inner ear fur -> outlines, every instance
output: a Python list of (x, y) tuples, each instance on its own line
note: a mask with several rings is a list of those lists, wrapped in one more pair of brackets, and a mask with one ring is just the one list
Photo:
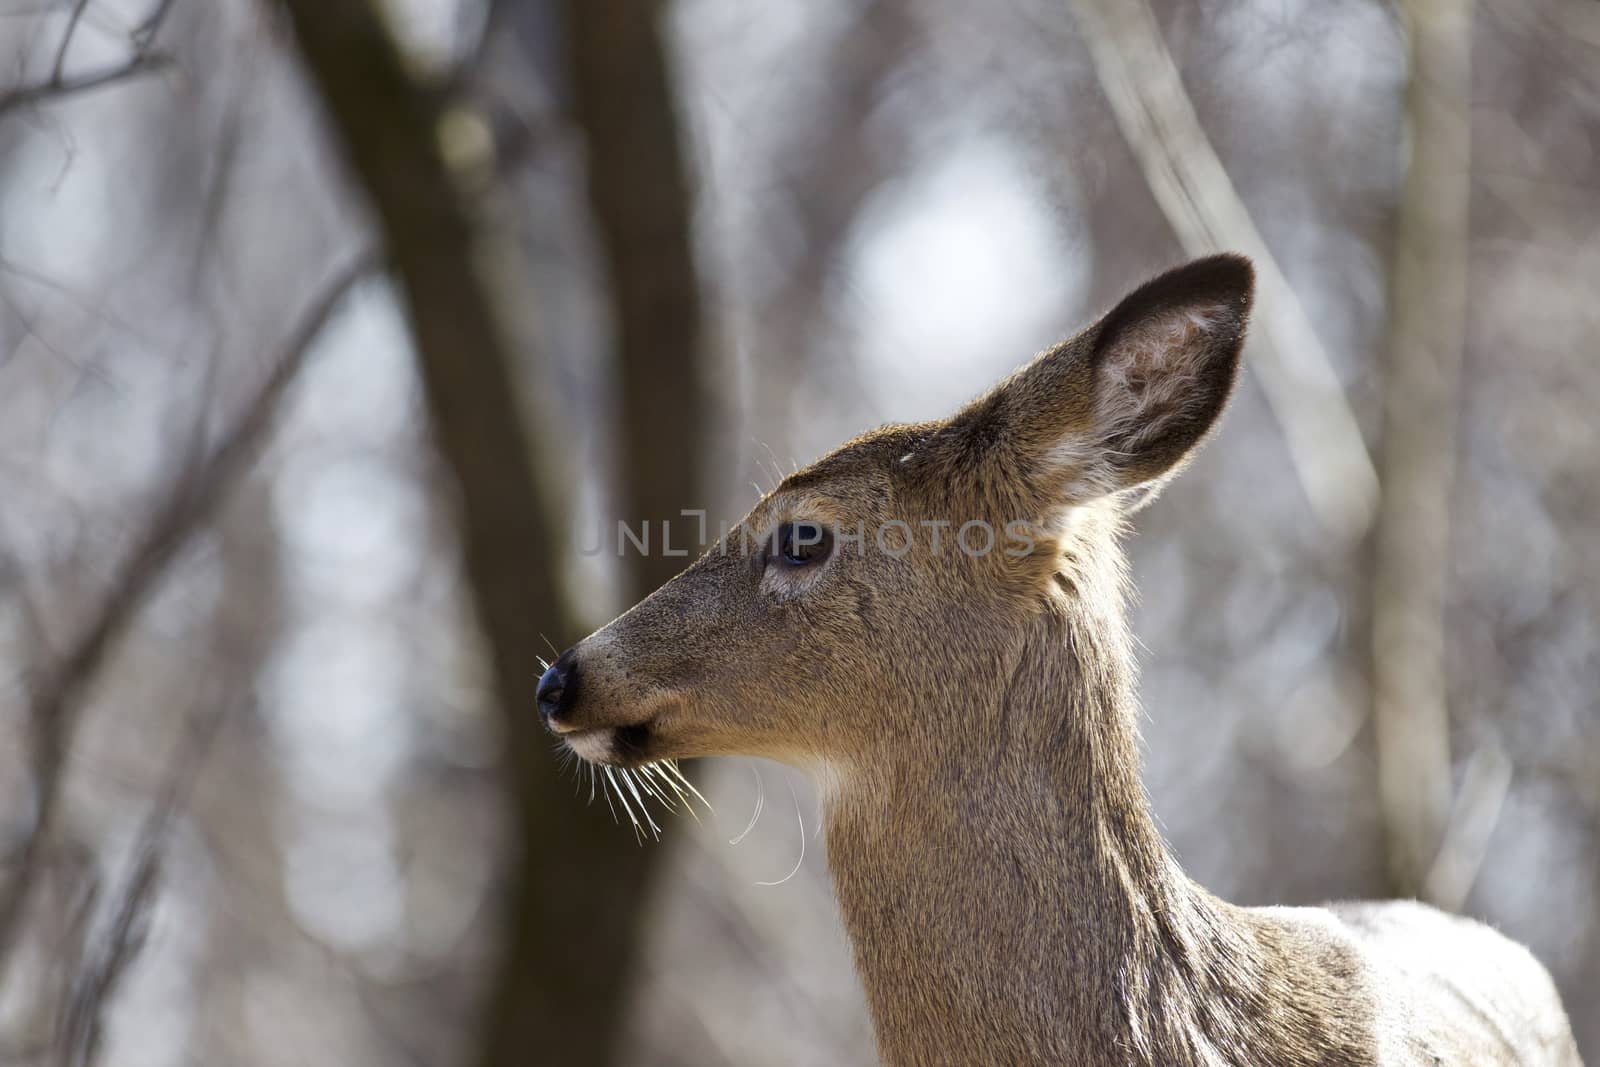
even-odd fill
[(1155, 278), (1130, 294), (1094, 327), (1089, 353), (1094, 395), (1094, 446), (1102, 450), (1117, 489), (1132, 488), (1172, 474), (1211, 432), (1234, 387), (1253, 294), (1253, 271), (1247, 258), (1221, 254), (1192, 262)]

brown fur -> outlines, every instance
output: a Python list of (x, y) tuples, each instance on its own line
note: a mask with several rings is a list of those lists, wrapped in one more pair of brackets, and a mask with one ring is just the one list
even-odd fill
[[(1524, 950), (1485, 927), (1411, 903), (1314, 909), (1236, 909), (1185, 877), (1154, 828), (1139, 776), (1133, 665), (1123, 607), (1122, 521), (1180, 467), (1214, 425), (1233, 386), (1251, 296), (1250, 266), (1238, 257), (1212, 257), (1151, 281), (1088, 330), (1043, 355), (949, 420), (866, 433), (778, 486), (748, 516), (749, 545), (731, 537), (646, 601), (575, 647), (576, 697), (553, 725), (584, 757), (627, 766), (677, 756), (747, 753), (781, 759), (815, 772), (823, 790), (830, 867), (888, 1064), (1270, 1065), (1517, 1064), (1577, 1067), (1577, 1052), (1550, 978)], [(796, 568), (768, 562), (763, 541), (779, 524), (804, 519), (868, 532), (866, 553), (839, 543), (824, 564)], [(970, 518), (1001, 528), (1024, 517), (1036, 546), (1027, 556), (952, 552), (952, 536)], [(873, 550), (872, 529), (902, 519), (915, 543), (902, 557)], [(936, 554), (928, 521), (949, 520)]]

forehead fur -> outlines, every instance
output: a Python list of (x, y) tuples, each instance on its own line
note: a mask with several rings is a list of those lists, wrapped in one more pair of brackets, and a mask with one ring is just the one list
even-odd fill
[(933, 432), (937, 423), (892, 424), (860, 434), (809, 466), (783, 480), (778, 489), (788, 492), (824, 490), (868, 476), (868, 483), (882, 487), (882, 481), (869, 477), (877, 473), (884, 480), (892, 479), (902, 457), (914, 452)]

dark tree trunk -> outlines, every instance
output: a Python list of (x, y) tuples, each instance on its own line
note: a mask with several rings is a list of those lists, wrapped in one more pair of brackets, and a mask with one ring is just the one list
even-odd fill
[(629, 523), (649, 522), (649, 551), (628, 553), (632, 598), (642, 598), (676, 574), (688, 559), (663, 552), (663, 525), (671, 522), (673, 551), (687, 547), (698, 526), (680, 512), (709, 506), (699, 477), (712, 409), (704, 379), (701, 306), (692, 245), (689, 188), (683, 164), (676, 107), (660, 25), (662, 5), (652, 0), (563, 0), (572, 110), (585, 135), (589, 200), (612, 293), (614, 342), (620, 387), (617, 427), (619, 439), (618, 499)]
[(411, 318), (435, 440), (457, 483), (462, 551), (506, 720), (523, 866), (514, 882), (503, 962), (489, 1002), (480, 1062), (487, 1064), (597, 1064), (613, 1062), (654, 851), (638, 849), (599, 809), (573, 803), (571, 783), (559, 780), (550, 743), (534, 711), (543, 633), (562, 643), (577, 636), (557, 581), (552, 525), (537, 497), (534, 462), (517, 406), (514, 361), (481, 267), (479, 231), (438, 149), (438, 104), (413, 83), (385, 26), (365, 0), (287, 0), (306, 69), (325, 102), (332, 131), (373, 209)]

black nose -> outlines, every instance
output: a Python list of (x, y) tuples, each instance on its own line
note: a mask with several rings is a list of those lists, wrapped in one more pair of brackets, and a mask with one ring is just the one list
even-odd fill
[(577, 674), (574, 650), (569, 649), (547, 668), (540, 680), (536, 694), (537, 706), (546, 720), (553, 719), (571, 707), (575, 697)]

